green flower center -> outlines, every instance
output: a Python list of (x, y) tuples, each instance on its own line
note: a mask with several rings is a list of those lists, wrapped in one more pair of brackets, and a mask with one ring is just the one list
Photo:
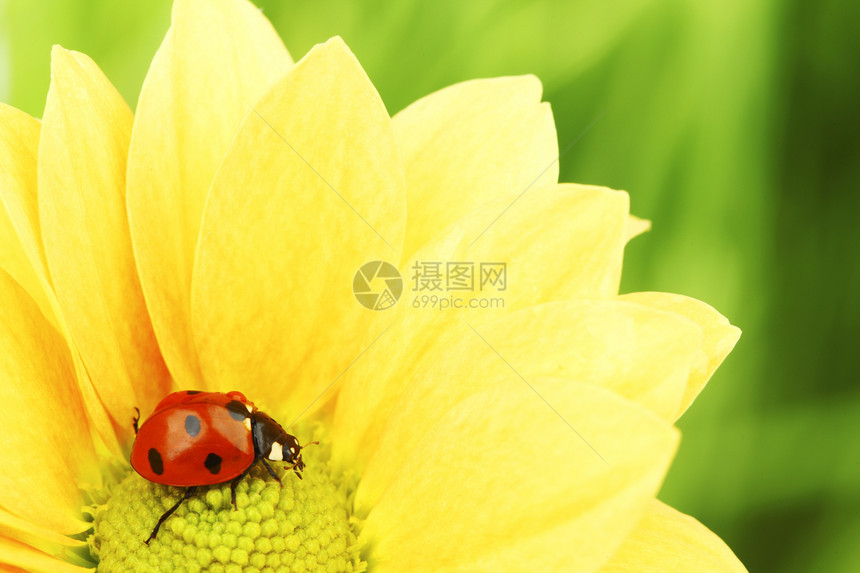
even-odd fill
[(185, 489), (155, 484), (130, 471), (123, 479), (108, 488), (109, 496), (105, 502), (92, 506), (93, 530), (87, 542), (100, 572), (147, 572), (156, 571), (189, 572), (335, 572), (363, 571), (366, 567), (361, 558), (356, 540), (360, 521), (349, 516), (350, 480), (334, 477), (320, 447), (304, 452), (306, 467), (301, 480), (292, 472), (271, 464), (281, 480), (280, 484), (258, 463), (236, 487), (236, 509), (232, 507), (229, 483), (201, 487), (165, 521), (149, 545), (144, 543), (160, 517), (184, 495)]

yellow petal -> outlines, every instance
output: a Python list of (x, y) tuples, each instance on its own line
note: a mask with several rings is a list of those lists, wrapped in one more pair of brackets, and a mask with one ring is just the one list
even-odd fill
[(6, 210), (0, 204), (0, 268), (9, 273), (36, 301), (46, 318), (56, 324), (56, 320), (47, 297), (37, 274), (30, 262), (15, 228)]
[[(16, 235), (15, 240), (2, 239), (2, 249), (15, 249), (22, 248), (30, 266), (30, 270), (25, 269), (18, 273), (12, 271), (11, 265), (4, 268), (24, 287), (39, 306), (44, 316), (70, 341), (70, 336), (50, 280), (40, 226), (38, 208), (37, 179), (37, 160), (40, 127), (39, 122), (24, 113), (0, 103), (0, 179), (0, 198)], [(78, 352), (74, 350), (74, 360), (80, 389), (84, 396), (88, 413), (95, 428), (109, 449), (116, 453), (120, 453), (113, 426), (96, 394)], [(19, 262), (21, 255), (14, 255)]]
[(39, 122), (25, 113), (4, 104), (0, 104), (0, 266), (19, 282), (37, 303), (45, 316), (51, 323), (59, 328), (58, 318), (55, 313), (56, 301), (47, 279), (47, 269), (38, 220), (37, 175), (37, 158), (40, 127)]
[(50, 529), (44, 528), (16, 516), (3, 509), (0, 509), (0, 536), (28, 545), (35, 549), (56, 557), (64, 557), (70, 560), (76, 559), (73, 549), (87, 546), (85, 542), (79, 541)]
[(701, 340), (699, 328), (690, 321), (669, 313), (615, 300), (609, 301), (583, 301), (547, 304), (525, 310), (496, 321), (462, 329), (463, 334), (437, 346), (408, 376), (401, 400), (378, 406), (378, 410), (369, 414), (373, 422), (357, 448), (372, 456), (362, 477), (362, 488), (357, 504), (371, 506), (388, 485), (403, 459), (413, 451), (429, 425), (460, 400), (498, 380), (512, 376), (523, 384), (532, 384), (541, 396), (547, 392), (532, 379), (543, 376), (562, 376), (567, 379), (602, 386), (644, 406), (670, 422), (684, 390), (690, 367)]
[(64, 339), (43, 317), (34, 302), (7, 274), (0, 272), (0, 377), (4, 382), (4, 398), (0, 402), (0, 433), (3, 437), (3, 454), (0, 458), (0, 488), (3, 492), (2, 506), (9, 511), (40, 526), (65, 533), (79, 532), (86, 527), (79, 514), (82, 501), (78, 489), (78, 483), (98, 484), (99, 475), (86, 415), (77, 387), (71, 355)]
[(124, 197), (126, 156), (132, 115), (125, 103), (94, 63), (84, 55), (55, 47), (52, 53), (52, 79), (43, 120), (38, 163), (40, 220), (51, 277), (69, 332), (102, 401), (120, 426), (126, 426), (134, 405), (155, 400), (169, 388), (169, 379), (153, 334), (139, 284), (129, 236)]
[(388, 116), (383, 103), (353, 55), (338, 37), (315, 48), (260, 101), (237, 135), (215, 179), (206, 208), (192, 287), (192, 321), (204, 376), (211, 389), (244, 389), (251, 395), (277, 396), (291, 415), (298, 415), (338, 376), (378, 329), (379, 314), (359, 306), (350, 290), (356, 270), (367, 261), (399, 257), (405, 214), (405, 195), (402, 169)]
[(143, 287), (155, 331), (171, 372), (180, 387), (199, 387), (200, 372), (190, 330), (190, 284), (203, 206), (214, 174), (243, 118), (271, 85), (293, 64), (279, 37), (257, 7), (243, 0), (182, 0), (174, 3), (172, 26), (157, 53), (142, 88), (129, 151), (128, 168), (128, 209), (132, 235)]
[(735, 573), (746, 572), (746, 568), (723, 541), (694, 518), (681, 513), (657, 500), (652, 500), (643, 519), (614, 556), (600, 571), (604, 573), (657, 573), (670, 572)]
[(514, 374), (495, 380), (495, 388), (469, 396), (436, 421), (418, 417), (412, 421), (426, 433), (367, 517), (361, 540), (367, 542), (373, 571), (496, 571), (515, 570), (588, 572), (596, 569), (610, 557), (637, 523), (662, 480), (677, 444), (678, 434), (667, 422), (605, 389), (561, 379), (536, 380), (545, 391), (544, 397), (558, 415)]
[(628, 221), (626, 233), (626, 242), (628, 242), (634, 238), (650, 230), (651, 228), (651, 221), (637, 217), (633, 215), (630, 215)]
[(534, 75), (475, 80), (452, 85), (417, 101), (393, 117), (393, 126), (402, 150), (407, 179), (409, 223), (403, 255), (409, 255), (455, 221), (483, 203), (503, 196), (509, 202), (525, 191), (530, 192), (557, 182), (558, 172), (556, 132), (549, 104), (540, 102), (542, 87)]
[[(393, 405), (393, 399), (413, 377), (412, 370), (449, 329), (463, 328), (463, 318), (477, 325), (527, 306), (553, 300), (616, 295), (620, 275), (628, 202), (627, 194), (602, 188), (574, 185), (557, 185), (524, 198), (516, 208), (509, 210), (504, 221), (493, 222), (510, 202), (507, 198), (499, 199), (473, 211), (420, 250), (400, 269), (408, 288), (394, 311), (396, 320), (379, 344), (374, 345), (341, 379), (343, 396), (338, 405), (339, 414), (335, 421), (335, 458), (347, 456), (336, 463), (354, 464), (350, 454), (371, 451), (365, 445), (374, 443), (378, 431)], [(414, 263), (423, 261), (441, 261), (443, 266), (452, 261), (471, 261), (476, 275), (473, 292), (416, 291)], [(422, 303), (431, 297), (448, 299), (448, 295), (502, 300), (502, 307), (467, 310), (441, 310)], [(481, 264), (486, 262), (505, 262), (509, 279), (504, 289), (480, 287)]]
[[(83, 573), (96, 570), (89, 568), (79, 567), (40, 551), (20, 542), (0, 536), (0, 568), (5, 564), (32, 573)], [(18, 569), (9, 569), (15, 571)]]
[(720, 364), (734, 347), (742, 332), (736, 327), (729, 324), (728, 320), (712, 307), (700, 301), (681, 295), (658, 292), (644, 292), (624, 295), (622, 299), (670, 312), (688, 318), (700, 326), (704, 336), (701, 347), (696, 356), (692, 366), (687, 387), (675, 416), (676, 420), (682, 415), (701, 391)]
[(491, 309), (482, 313), (478, 320), (487, 320), (495, 314), (505, 314), (536, 303), (575, 298), (602, 298), (617, 295), (620, 280), (629, 204), (628, 194), (601, 187), (569, 184), (558, 184), (524, 197), (512, 208), (509, 198), (499, 199), (480, 207), (461, 219), (432, 241), (417, 251), (408, 262), (411, 266), (416, 261), (470, 261), (475, 263), (475, 275), (479, 274), (481, 262), (501, 261), (506, 264), (509, 279), (503, 291), (488, 287), (483, 291), (478, 280), (474, 281), (474, 291), (482, 296), (496, 295), (504, 297), (503, 312), (494, 313)]

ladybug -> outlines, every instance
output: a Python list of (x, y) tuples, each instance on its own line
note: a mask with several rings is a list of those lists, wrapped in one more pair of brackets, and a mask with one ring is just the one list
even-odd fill
[(232, 506), (236, 508), (236, 486), (259, 460), (272, 477), (281, 482), (267, 461), (287, 462), (301, 480), (304, 465), (301, 454), (302, 447), (294, 436), (290, 435), (270, 416), (262, 412), (240, 392), (234, 391), (226, 393), (188, 390), (171, 393), (159, 402), (154, 411), (138, 429), (139, 409), (132, 422), (136, 436), (130, 458), (131, 467), (145, 479), (156, 483), (187, 488), (182, 498), (161, 516), (145, 543), (154, 539), (161, 525), (181, 504), (195, 493), (198, 486), (212, 485), (230, 482)]

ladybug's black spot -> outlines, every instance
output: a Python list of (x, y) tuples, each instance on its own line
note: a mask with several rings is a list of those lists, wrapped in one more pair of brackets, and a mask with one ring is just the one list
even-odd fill
[(201, 393), (201, 391), (191, 390), (187, 391), (186, 390), (186, 395), (193, 395)]
[[(164, 471), (163, 462), (160, 453), (154, 448), (150, 448), (148, 452), (148, 459), (150, 467), (155, 475), (162, 475)], [(220, 465), (220, 459), (219, 462)]]
[(196, 415), (190, 414), (185, 418), (185, 428), (187, 433), (192, 437), (196, 437), (200, 431), (201, 427), (200, 420)]
[(221, 468), (222, 458), (214, 453), (210, 453), (207, 457), (204, 463), (206, 468), (211, 474), (216, 475), (220, 472)]
[(242, 421), (247, 418), (249, 414), (245, 404), (237, 400), (233, 400), (226, 404), (226, 408), (227, 408), (232, 418), (238, 421)]

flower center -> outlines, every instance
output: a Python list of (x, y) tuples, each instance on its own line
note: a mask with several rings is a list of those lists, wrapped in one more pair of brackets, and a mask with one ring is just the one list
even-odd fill
[(93, 531), (88, 540), (90, 551), (97, 562), (99, 571), (220, 571), (224, 572), (291, 571), (363, 571), (365, 566), (360, 557), (357, 542), (359, 520), (349, 516), (350, 481), (333, 475), (321, 447), (303, 451), (306, 467), (301, 480), (290, 470), (271, 464), (281, 481), (280, 485), (258, 462), (236, 487), (236, 509), (231, 505), (230, 483), (199, 487), (161, 526), (155, 538), (148, 545), (144, 543), (160, 517), (184, 495), (186, 489), (155, 484), (130, 471), (121, 481), (109, 487), (109, 500), (93, 506)]

